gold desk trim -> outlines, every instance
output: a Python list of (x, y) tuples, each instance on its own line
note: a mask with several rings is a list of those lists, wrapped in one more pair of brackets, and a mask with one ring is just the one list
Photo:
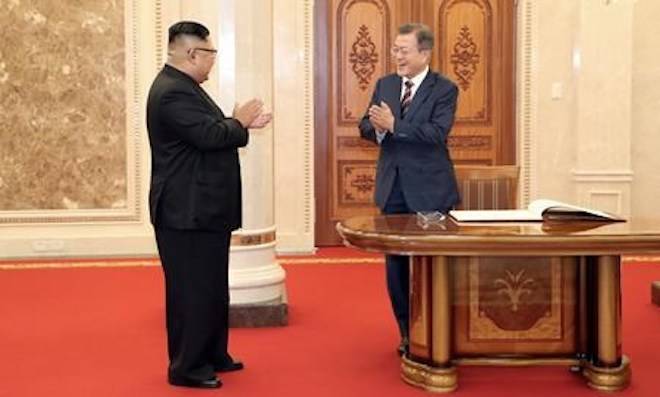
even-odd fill
[(231, 246), (250, 246), (261, 245), (271, 243), (276, 240), (276, 231), (265, 231), (267, 232), (257, 233), (233, 234), (231, 237)]
[(457, 387), (457, 374), (456, 367), (452, 366), (444, 368), (437, 368), (427, 365), (415, 362), (403, 356), (401, 360), (401, 376), (403, 381), (411, 385), (425, 390), (430, 392), (443, 393), (447, 393), (455, 391)]
[(463, 358), (453, 359), (452, 363), (463, 366), (509, 366), (516, 367), (539, 366), (546, 366), (550, 365), (557, 366), (583, 366), (583, 361), (578, 359), (568, 358), (523, 358), (514, 357), (510, 358)]
[(588, 386), (596, 390), (612, 392), (613, 391), (620, 391), (629, 386), (632, 374), (629, 358), (623, 354), (620, 366), (614, 367), (597, 367), (587, 361), (583, 367), (582, 374), (587, 381)]
[[(611, 392), (624, 390), (629, 386), (632, 374), (629, 357), (622, 355), (621, 364), (615, 367), (607, 367), (595, 366), (591, 361), (569, 358), (467, 358), (462, 358), (450, 360), (456, 366), (508, 366), (515, 367), (538, 366), (567, 366), (574, 372), (580, 372), (589, 387), (597, 390)], [(416, 364), (424, 367), (428, 367), (427, 372), (438, 371), (435, 368)], [(422, 388), (422, 385), (408, 382)], [(403, 362), (401, 367), (404, 368)]]

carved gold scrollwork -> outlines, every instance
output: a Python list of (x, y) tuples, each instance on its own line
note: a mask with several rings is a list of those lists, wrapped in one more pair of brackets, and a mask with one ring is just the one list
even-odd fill
[(364, 91), (368, 88), (373, 74), (374, 74), (378, 60), (378, 54), (376, 50), (376, 46), (372, 40), (367, 25), (361, 25), (358, 31), (356, 40), (353, 42), (349, 56), (349, 61), (352, 65), (352, 70), (358, 79), (359, 88)]
[(471, 35), (470, 30), (467, 26), (463, 26), (460, 30), (450, 58), (454, 68), (454, 72), (458, 79), (458, 83), (463, 90), (468, 90), (470, 86), (470, 82), (476, 73), (480, 58), (476, 44), (473, 40)]

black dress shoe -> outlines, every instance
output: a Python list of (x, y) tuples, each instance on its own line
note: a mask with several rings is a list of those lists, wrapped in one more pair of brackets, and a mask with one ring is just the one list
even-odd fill
[(176, 386), (179, 386), (195, 388), (204, 388), (209, 389), (214, 388), (218, 388), (222, 386), (222, 382), (216, 377), (208, 378), (210, 379), (202, 380), (192, 379), (184, 377), (180, 377), (169, 375), (168, 380), (169, 384)]
[(397, 349), (397, 353), (400, 357), (408, 353), (409, 347), (409, 341), (407, 337), (403, 337), (405, 338), (402, 338), (400, 343)]
[(214, 370), (217, 372), (229, 372), (236, 371), (244, 369), (244, 365), (242, 362), (238, 361), (233, 361), (233, 360), (226, 363), (214, 366)]

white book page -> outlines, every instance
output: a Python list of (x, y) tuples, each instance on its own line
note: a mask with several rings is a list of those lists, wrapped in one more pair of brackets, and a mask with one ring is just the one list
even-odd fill
[(542, 218), (543, 211), (549, 208), (556, 207), (565, 207), (569, 208), (573, 206), (562, 203), (558, 201), (547, 199), (539, 199), (531, 202), (528, 206), (528, 210), (532, 213)]
[(539, 199), (530, 203), (528, 206), (529, 211), (533, 213), (538, 216), (542, 216), (543, 212), (548, 209), (555, 208), (559, 208), (568, 209), (576, 211), (581, 211), (602, 217), (608, 219), (612, 219), (612, 216), (604, 212), (600, 211), (577, 206), (553, 200), (547, 199)]
[(541, 221), (542, 217), (536, 215), (527, 210), (453, 210), (448, 213), (457, 221), (468, 222), (488, 221), (492, 222), (503, 221)]

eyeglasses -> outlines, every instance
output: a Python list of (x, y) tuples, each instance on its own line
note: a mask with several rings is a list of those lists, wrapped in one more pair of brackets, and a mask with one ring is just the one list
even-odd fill
[(197, 47), (195, 47), (190, 50), (193, 51), (198, 50), (210, 53), (214, 56), (217, 55), (218, 51), (217, 49), (207, 48)]
[(393, 46), (390, 48), (390, 52), (392, 56), (396, 56), (400, 54), (400, 55), (405, 57), (414, 51), (421, 52), (431, 50), (428, 48), (422, 48), (414, 47), (410, 48), (406, 47), (401, 47)]
[(412, 52), (412, 48), (402, 47), (392, 46), (390, 50), (390, 54), (393, 56), (399, 55), (406, 56)]

